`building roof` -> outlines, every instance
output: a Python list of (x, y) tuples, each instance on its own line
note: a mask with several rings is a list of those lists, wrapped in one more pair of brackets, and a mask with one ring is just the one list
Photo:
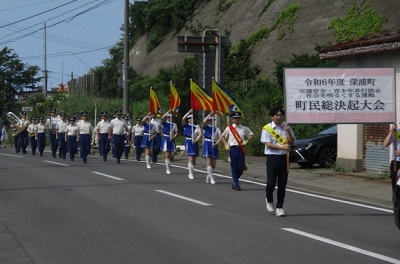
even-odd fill
[(350, 56), (365, 53), (380, 52), (384, 51), (400, 49), (400, 26), (372, 34), (353, 40), (344, 42), (340, 42), (334, 45), (319, 50), (319, 56), (321, 59), (328, 58), (333, 58), (343, 56)]

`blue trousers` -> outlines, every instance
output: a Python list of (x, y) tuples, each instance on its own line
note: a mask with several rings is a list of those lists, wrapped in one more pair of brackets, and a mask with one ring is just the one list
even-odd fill
[(99, 138), (99, 151), (101, 155), (102, 156), (104, 161), (108, 160), (107, 159), (107, 155), (110, 150), (110, 141), (108, 138), (108, 133), (100, 133)]
[(77, 152), (77, 136), (67, 136), (67, 141), (68, 149), (70, 157), (70, 160), (73, 161)]
[(37, 141), (35, 138), (36, 137), (30, 137), (29, 140), (30, 138), (30, 143), (33, 156), (34, 155), (36, 154), (37, 144), (38, 146)]
[(46, 134), (44, 133), (38, 133), (37, 136), (37, 141), (39, 153), (42, 157), (43, 156), (44, 148), (45, 150), (46, 140)]
[(239, 179), (243, 173), (243, 169), (245, 162), (245, 157), (239, 147), (231, 146), (230, 151), (230, 162), (232, 178), (234, 185), (235, 188), (239, 187)]
[(81, 134), (79, 140), (81, 151), (81, 156), (84, 162), (88, 161), (87, 160), (87, 157), (90, 151), (91, 147), (91, 135), (87, 134)]
[(55, 133), (54, 133), (50, 131), (49, 134), (49, 138), (51, 147), (51, 151), (54, 158), (55, 157), (58, 147), (58, 139), (57, 141), (56, 137)]
[(134, 139), (134, 143), (136, 156), (136, 160), (140, 160), (142, 152), (141, 144), (143, 139), (143, 136), (135, 136)]
[(157, 133), (157, 134), (153, 139), (153, 150), (152, 161), (153, 163), (157, 163), (158, 161), (158, 155), (160, 152), (161, 141), (161, 137), (159, 133)]
[(20, 133), (18, 137), (19, 142), (19, 146), (21, 147), (23, 153), (26, 154), (26, 150), (29, 142), (29, 138), (28, 133), (27, 131), (24, 131)]
[(58, 141), (59, 147), (59, 151), (63, 159), (64, 158), (65, 160), (67, 149), (67, 142), (65, 140), (65, 133), (58, 133), (58, 137), (59, 143)]
[(115, 153), (115, 157), (117, 161), (121, 161), (120, 160), (125, 148), (125, 142), (124, 144), (125, 136), (123, 135), (119, 135), (113, 134), (113, 144)]

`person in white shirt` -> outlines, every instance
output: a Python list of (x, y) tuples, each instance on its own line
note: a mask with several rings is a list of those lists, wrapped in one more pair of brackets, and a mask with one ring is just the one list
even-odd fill
[(161, 137), (162, 128), (160, 119), (157, 118), (157, 114), (153, 112), (149, 114), (151, 118), (150, 123), (153, 124), (155, 131), (155, 133), (152, 142), (153, 142), (152, 157), (152, 161), (153, 163), (157, 163), (158, 161), (158, 154), (160, 153)]
[(96, 126), (96, 135), (99, 146), (99, 152), (104, 161), (107, 161), (107, 155), (110, 150), (110, 140), (108, 136), (109, 129), (110, 125), (110, 121), (106, 119), (108, 118), (108, 112), (102, 112), (101, 115), (101, 121), (98, 122)]
[(239, 183), (239, 179), (243, 173), (243, 171), (247, 169), (245, 163), (245, 146), (249, 140), (253, 138), (254, 134), (249, 128), (241, 124), (241, 119), (242, 115), (241, 112), (232, 112), (230, 115), (233, 124), (227, 127), (222, 134), (222, 139), (224, 143), (226, 149), (229, 149), (230, 164), (232, 177), (232, 188), (240, 192), (241, 188)]
[(76, 119), (75, 117), (71, 117), (69, 120), (70, 124), (66, 127), (65, 139), (67, 142), (68, 150), (71, 162), (72, 161), (74, 161), (75, 156), (77, 152), (77, 140), (78, 128), (76, 123)]
[(27, 130), (29, 137), (31, 147), (32, 155), (36, 155), (37, 145), (37, 141), (35, 137), (36, 131), (36, 117), (32, 117), (31, 119), (31, 123), (28, 125)]
[(38, 148), (38, 149), (40, 156), (43, 156), (44, 151), (46, 143), (46, 132), (47, 128), (44, 121), (44, 117), (42, 116), (39, 117), (39, 122), (36, 126), (35, 133), (35, 139), (37, 140)]
[(66, 114), (67, 113), (63, 112), (61, 113), (60, 114), (60, 121), (57, 123), (56, 128), (56, 138), (58, 141), (59, 146), (59, 150), (60, 158), (66, 159), (67, 147), (67, 143), (65, 139), (66, 128), (69, 124), (68, 120), (67, 122), (66, 119)]
[(199, 126), (194, 124), (193, 111), (191, 108), (182, 118), (183, 133), (185, 137), (185, 149), (186, 155), (188, 159), (188, 179), (194, 179), (194, 174), (193, 176), (194, 169), (196, 165), (196, 160), (199, 155), (199, 140), (202, 136), (202, 131)]
[(93, 130), (92, 124), (88, 121), (88, 112), (84, 111), (86, 112), (82, 112), (81, 117), (82, 115), (82, 121), (77, 125), (78, 131), (77, 136), (77, 140), (79, 140), (79, 143), (81, 151), (81, 156), (84, 164), (88, 163), (87, 162), (87, 157), (90, 152), (91, 148), (91, 138)]
[(27, 130), (27, 128), (30, 122), (26, 119), (27, 113), (28, 112), (24, 111), (21, 113), (21, 117), (23, 117), (18, 121), (17, 126), (17, 127), (20, 132), (18, 136), (17, 134), (19, 145), (20, 149), (21, 147), (22, 153), (23, 154), (27, 154), (27, 147), (29, 142), (29, 138)]
[(131, 139), (132, 127), (130, 124), (130, 120), (128, 116), (124, 116), (123, 119), (126, 123), (127, 125), (127, 129), (125, 132), (124, 149), (124, 151), (125, 159), (129, 159), (130, 150), (131, 146)]
[(144, 129), (143, 125), (141, 123), (142, 118), (139, 116), (137, 116), (136, 119), (136, 125), (132, 127), (132, 131), (131, 142), (133, 142), (133, 144), (132, 144), (135, 148), (136, 159), (137, 161), (141, 161), (142, 148), (141, 145), (143, 139)]
[(117, 163), (120, 163), (120, 160), (122, 155), (124, 151), (125, 145), (124, 140), (125, 142), (125, 133), (127, 130), (127, 125), (125, 120), (121, 119), (122, 111), (120, 110), (116, 110), (115, 113), (115, 118), (111, 120), (109, 129), (109, 133), (108, 137), (110, 141), (112, 137), (113, 146), (115, 149), (115, 156)]
[(266, 161), (267, 171), (266, 198), (266, 208), (269, 213), (274, 213), (273, 194), (277, 182), (277, 188), (278, 186), (276, 209), (275, 214), (278, 216), (285, 216), (285, 212), (283, 208), (289, 169), (289, 163), (287, 154), (290, 150), (290, 146), (294, 144), (295, 138), (293, 131), (289, 124), (283, 122), (284, 112), (283, 108), (279, 107), (275, 107), (270, 110), (270, 115), (272, 119), (272, 122), (263, 127), (261, 137), (261, 141), (265, 146), (264, 154), (267, 156), (267, 163)]
[(56, 138), (56, 128), (57, 124), (60, 120), (60, 118), (55, 115), (56, 111), (53, 107), (50, 111), (50, 116), (46, 121), (45, 126), (46, 124), (46, 128), (49, 132), (49, 137), (51, 148), (51, 150), (53, 158), (56, 158), (56, 153), (58, 149), (58, 141)]

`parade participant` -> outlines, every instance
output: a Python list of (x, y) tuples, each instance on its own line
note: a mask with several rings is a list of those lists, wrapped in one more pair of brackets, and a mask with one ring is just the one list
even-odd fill
[(153, 141), (152, 154), (152, 161), (153, 163), (157, 163), (158, 161), (158, 154), (160, 153), (161, 137), (161, 131), (162, 129), (161, 122), (157, 117), (156, 113), (152, 112), (153, 113), (150, 113), (151, 120), (149, 121), (154, 125), (155, 133), (155, 134), (152, 141)]
[(169, 110), (163, 115), (161, 120), (162, 130), (163, 135), (161, 143), (161, 149), (165, 154), (165, 158), (166, 172), (167, 174), (171, 174), (170, 167), (171, 169), (171, 161), (173, 160), (173, 156), (176, 149), (175, 139), (178, 135), (177, 125), (171, 121), (172, 117), (171, 110)]
[(69, 120), (69, 124), (66, 128), (65, 139), (67, 141), (68, 151), (70, 158), (71, 161), (74, 161), (75, 156), (77, 152), (77, 144), (78, 138), (77, 140), (78, 128), (76, 123), (76, 119), (75, 117), (71, 117)]
[(51, 148), (51, 150), (53, 158), (56, 158), (56, 153), (58, 149), (58, 140), (56, 140), (56, 128), (57, 124), (60, 120), (60, 118), (55, 116), (56, 111), (53, 107), (50, 111), (50, 116), (46, 121), (46, 128), (49, 132), (49, 137)]
[(151, 161), (153, 155), (152, 150), (153, 152), (153, 140), (157, 133), (155, 133), (155, 127), (150, 121), (150, 114), (152, 113), (150, 113), (142, 119), (141, 123), (144, 128), (143, 139), (141, 145), (141, 147), (145, 149), (146, 168), (151, 169), (150, 161)]
[(234, 112), (230, 114), (233, 124), (227, 127), (222, 134), (222, 139), (224, 143), (226, 149), (229, 149), (230, 165), (231, 169), (232, 181), (232, 188), (239, 191), (241, 190), (239, 179), (243, 173), (244, 170), (246, 170), (245, 159), (245, 146), (249, 140), (253, 138), (254, 134), (249, 128), (240, 124), (242, 114), (239, 112)]
[(87, 157), (90, 152), (91, 148), (91, 138), (93, 130), (92, 124), (88, 121), (88, 111), (87, 113), (86, 111), (81, 113), (82, 122), (81, 120), (81, 122), (77, 124), (78, 131), (77, 135), (77, 139), (79, 142), (80, 149), (81, 151), (81, 156), (84, 164), (88, 163), (87, 162)]
[(18, 121), (17, 126), (19, 133), (18, 137), (19, 145), (22, 151), (22, 154), (27, 154), (27, 147), (29, 142), (29, 138), (27, 130), (27, 128), (30, 122), (26, 119), (27, 113), (28, 112), (22, 111), (21, 114), (21, 119)]
[(265, 146), (264, 154), (266, 155), (267, 159), (266, 163), (267, 171), (266, 198), (266, 208), (269, 213), (274, 213), (273, 194), (277, 182), (278, 192), (277, 190), (276, 216), (286, 216), (283, 207), (289, 170), (289, 165), (287, 157), (291, 145), (293, 145), (295, 138), (293, 131), (289, 124), (284, 122), (283, 119), (285, 112), (281, 107), (275, 107), (270, 110), (269, 114), (272, 118), (272, 122), (264, 126), (261, 135), (261, 141)]
[(126, 116), (122, 119), (124, 119), (127, 125), (127, 130), (125, 132), (124, 149), (125, 159), (129, 159), (130, 150), (131, 146), (131, 140), (132, 126), (130, 124), (130, 120), (128, 116)]
[(202, 123), (204, 138), (203, 149), (202, 156), (206, 158), (207, 162), (207, 172), (206, 183), (216, 184), (213, 175), (213, 171), (215, 170), (217, 159), (219, 158), (218, 145), (221, 139), (221, 131), (218, 126), (215, 125), (214, 111), (211, 111), (205, 118)]
[(31, 147), (32, 155), (36, 155), (37, 143), (37, 141), (35, 137), (36, 131), (36, 117), (32, 117), (31, 119), (31, 123), (28, 125), (27, 130), (29, 137)]
[(102, 112), (101, 115), (101, 120), (97, 123), (96, 128), (96, 135), (99, 147), (99, 152), (104, 161), (107, 161), (107, 155), (110, 150), (110, 141), (108, 135), (110, 125), (110, 121), (106, 120), (108, 119), (108, 113), (106, 112)]
[(3, 137), (3, 133), (4, 123), (1, 116), (0, 117), (0, 147), (1, 149), (1, 145)]
[(108, 137), (110, 141), (112, 137), (113, 145), (113, 147), (115, 152), (114, 154), (118, 164), (120, 161), (122, 155), (124, 151), (125, 143), (124, 144), (125, 138), (125, 133), (127, 130), (127, 125), (125, 120), (121, 119), (122, 110), (116, 110), (115, 113), (115, 118), (111, 120), (109, 129), (109, 133)]
[(387, 147), (393, 144), (393, 159), (390, 164), (390, 174), (392, 190), (393, 192), (395, 191), (397, 174), (398, 169), (400, 169), (400, 139), (399, 141), (400, 130), (397, 125), (398, 124), (393, 124), (383, 143), (384, 146)]
[(35, 132), (35, 138), (37, 142), (38, 148), (38, 149), (40, 156), (43, 156), (44, 151), (46, 143), (46, 133), (47, 127), (45, 124), (43, 115), (39, 117), (39, 122), (36, 126)]
[(143, 138), (144, 128), (142, 124), (141, 123), (142, 118), (139, 116), (137, 116), (136, 119), (136, 125), (132, 127), (132, 131), (131, 142), (133, 142), (133, 144), (132, 144), (135, 148), (136, 159), (137, 161), (141, 161), (142, 148), (141, 145)]
[(67, 113), (64, 112), (60, 113), (60, 120), (57, 124), (56, 129), (56, 138), (58, 141), (59, 148), (60, 158), (66, 159), (67, 147), (67, 142), (65, 139), (66, 127), (70, 124), (68, 123), (70, 122), (66, 121), (66, 114)]
[(196, 165), (196, 159), (199, 155), (199, 145), (198, 141), (202, 136), (202, 132), (199, 126), (194, 124), (194, 119), (192, 114), (194, 109), (190, 109), (183, 117), (182, 119), (183, 133), (185, 137), (185, 147), (186, 155), (188, 159), (188, 172), (189, 170), (188, 177), (190, 179), (194, 179), (194, 174), (193, 176), (194, 169)]

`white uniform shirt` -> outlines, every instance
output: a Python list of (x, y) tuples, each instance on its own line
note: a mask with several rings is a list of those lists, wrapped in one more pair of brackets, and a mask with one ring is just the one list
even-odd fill
[(155, 129), (156, 134), (157, 133), (161, 133), (162, 128), (161, 121), (158, 119), (152, 118), (154, 119), (151, 119), (150, 123), (154, 125)]
[(88, 121), (83, 121), (82, 119), (82, 122), (78, 124), (77, 125), (79, 133), (80, 134), (87, 134), (91, 135), (93, 130), (93, 128), (90, 122)]
[(112, 130), (112, 134), (119, 135), (124, 135), (125, 133), (125, 129), (127, 126), (127, 125), (126, 121), (122, 119), (114, 118), (110, 123), (110, 127)]
[(69, 124), (69, 122), (65, 120), (64, 121), (60, 120), (57, 124), (56, 129), (58, 132), (59, 133), (64, 133), (66, 132), (66, 128)]
[(106, 120), (102, 120), (98, 122), (96, 126), (96, 130), (101, 134), (108, 133), (108, 132), (110, 125), (110, 121)]
[(47, 119), (45, 124), (53, 134), (54, 132), (55, 134), (56, 130), (57, 124), (61, 119), (58, 117), (51, 117)]
[[(241, 125), (241, 124), (237, 126), (235, 124), (231, 125), (235, 128), (239, 135), (242, 141), (241, 143), (246, 140), (246, 136), (248, 139), (249, 137), (254, 135), (254, 134), (248, 127)], [(223, 137), (229, 140), (228, 141), (229, 146), (238, 146), (239, 144), (228, 126), (226, 128), (222, 134)]]
[(31, 123), (27, 120), (25, 119), (21, 119), (17, 122), (17, 126), (22, 126), (29, 127), (27, 126)]
[(36, 125), (36, 132), (39, 133), (45, 133), (46, 128), (45, 124), (40, 123)]
[(30, 135), (36, 132), (36, 124), (30, 123), (27, 128), (27, 130)]
[[(261, 140), (260, 140), (264, 145), (268, 142), (273, 144), (280, 145), (280, 144), (269, 132), (264, 129), (263, 128), (261, 135)], [(279, 135), (286, 139), (286, 135), (285, 130), (286, 123), (282, 122), (281, 126), (277, 126), (274, 122), (267, 124), (272, 127)], [(269, 155), (284, 155), (288, 152), (286, 150), (274, 149), (269, 148), (265, 145), (264, 154)], [(292, 136), (295, 140), (295, 137), (292, 129), (290, 128), (289, 134), (290, 132)]]
[(66, 132), (67, 136), (76, 136), (77, 134), (78, 129), (77, 124), (71, 124), (66, 127)]
[(136, 125), (132, 127), (132, 132), (134, 135), (135, 136), (143, 136), (144, 132), (144, 127), (138, 124), (136, 124)]

